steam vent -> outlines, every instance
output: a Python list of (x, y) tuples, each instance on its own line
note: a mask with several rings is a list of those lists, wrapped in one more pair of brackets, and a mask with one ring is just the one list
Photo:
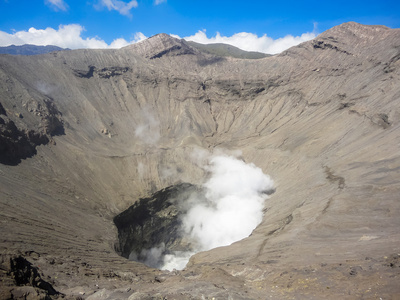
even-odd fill
[(31, 56), (1, 54), (0, 62), (0, 299), (357, 299), (400, 299), (400, 29), (345, 23), (322, 33), (313, 40), (268, 57), (238, 58), (161, 34), (118, 50), (71, 50)]
[[(121, 256), (146, 263), (151, 266), (161, 268), (163, 263), (161, 259), (165, 254), (169, 254), (175, 251), (194, 251), (193, 247), (189, 242), (184, 240), (184, 235), (181, 229), (181, 220), (179, 217), (185, 212), (180, 203), (193, 194), (200, 194), (200, 192), (195, 186), (188, 184), (179, 184), (159, 191), (149, 198), (142, 199), (114, 218), (114, 222), (118, 229), (118, 233), (119, 242), (117, 246), (117, 251)], [(151, 249), (160, 249), (158, 255), (150, 253)]]

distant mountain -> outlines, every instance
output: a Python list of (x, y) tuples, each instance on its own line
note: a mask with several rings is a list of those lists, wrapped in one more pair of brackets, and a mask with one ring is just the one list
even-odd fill
[(272, 55), (259, 52), (255, 52), (251, 51), (252, 52), (242, 50), (236, 47), (226, 44), (221, 43), (209, 44), (202, 44), (191, 41), (186, 42), (191, 46), (203, 52), (214, 55), (219, 56), (224, 56), (224, 57), (228, 56), (236, 58), (247, 59), (258, 59), (267, 57)]
[(40, 46), (28, 44), (27, 44), (19, 46), (13, 45), (5, 47), (0, 47), (0, 54), (22, 55), (35, 55), (48, 53), (56, 51), (65, 50), (70, 50), (56, 46), (50, 45), (44, 46)]

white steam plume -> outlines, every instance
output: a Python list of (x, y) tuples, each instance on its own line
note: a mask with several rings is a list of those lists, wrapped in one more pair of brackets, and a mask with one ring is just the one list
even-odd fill
[(138, 125), (135, 130), (135, 135), (141, 140), (145, 143), (148, 144), (153, 145), (157, 143), (160, 138), (159, 126), (159, 122), (155, 117), (153, 113), (151, 112), (149, 108), (144, 108), (143, 111), (143, 122)]
[[(196, 252), (209, 250), (216, 247), (225, 246), (249, 236), (258, 224), (262, 221), (264, 202), (268, 197), (268, 193), (272, 192), (274, 188), (273, 180), (252, 163), (248, 164), (233, 156), (225, 155), (208, 156), (208, 164), (202, 167), (211, 174), (208, 179), (203, 185), (206, 194), (204, 199), (191, 197), (183, 203), (187, 212), (182, 218), (182, 228), (187, 238), (193, 241), (193, 251), (177, 251), (161, 258), (162, 264), (161, 270), (183, 269), (189, 260), (190, 256)], [(201, 152), (199, 161), (204, 160), (204, 153)]]
[(211, 172), (211, 176), (204, 185), (206, 189), (206, 202), (196, 203), (183, 218), (184, 230), (188, 234), (197, 242), (201, 251), (221, 246), (225, 246), (244, 238), (250, 235), (253, 229), (261, 222), (263, 213), (264, 201), (267, 197), (266, 192), (273, 189), (273, 182), (268, 175), (264, 174), (261, 169), (252, 164), (247, 164), (243, 161), (231, 156), (215, 156), (210, 159), (210, 164), (206, 169)]

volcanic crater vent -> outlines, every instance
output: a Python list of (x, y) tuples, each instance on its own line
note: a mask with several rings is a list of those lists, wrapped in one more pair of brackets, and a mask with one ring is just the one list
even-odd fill
[(122, 256), (137, 261), (142, 262), (151, 267), (170, 270), (175, 269), (183, 269), (189, 260), (190, 256), (197, 252), (228, 245), (249, 236), (256, 227), (262, 220), (265, 201), (274, 190), (272, 181), (269, 176), (264, 174), (260, 168), (231, 156), (222, 155), (210, 157), (208, 165), (204, 167), (208, 172), (208, 179), (200, 186), (187, 183), (183, 183), (171, 186), (157, 192), (150, 197), (141, 199), (125, 211), (115, 217), (114, 222), (118, 229), (119, 243), (116, 247), (116, 251)]
[(203, 191), (200, 187), (187, 183), (180, 184), (168, 187), (155, 193), (150, 197), (141, 199), (126, 210), (114, 218), (114, 222), (118, 229), (118, 237), (119, 241), (116, 246), (116, 250), (118, 254), (128, 259), (142, 262), (151, 267), (158, 268), (163, 268), (164, 264), (164, 259), (166, 255), (173, 255), (176, 251), (187, 252), (193, 252), (193, 243), (185, 237), (182, 228), (182, 215), (186, 212), (184, 202), (190, 197), (195, 197), (199, 198), (204, 197)]

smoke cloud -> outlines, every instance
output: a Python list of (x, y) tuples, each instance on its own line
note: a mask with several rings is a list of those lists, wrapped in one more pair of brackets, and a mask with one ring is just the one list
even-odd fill
[(208, 179), (202, 184), (206, 194), (202, 197), (193, 195), (180, 204), (185, 212), (181, 217), (182, 225), (181, 229), (184, 234), (184, 239), (190, 241), (193, 251), (176, 251), (172, 253), (166, 254), (164, 245), (147, 250), (143, 250), (140, 256), (142, 261), (150, 266), (168, 270), (184, 268), (192, 255), (200, 251), (205, 251), (217, 247), (226, 246), (249, 236), (256, 227), (262, 220), (264, 203), (268, 196), (274, 189), (273, 180), (252, 163), (248, 164), (234, 156), (225, 154), (211, 155), (206, 156), (205, 151), (198, 151), (195, 156), (198, 164), (206, 159), (206, 163), (202, 167), (208, 174)]
[(267, 192), (273, 188), (273, 182), (268, 175), (264, 174), (261, 169), (252, 164), (247, 164), (243, 161), (231, 156), (216, 156), (211, 158), (209, 164), (206, 168), (212, 176), (205, 182), (204, 186), (206, 189), (206, 200), (194, 205), (183, 218), (184, 230), (189, 235), (198, 243), (201, 251), (221, 246), (225, 246), (244, 238), (250, 235), (253, 229), (261, 222), (263, 213), (264, 201), (267, 197)]
[(149, 108), (145, 108), (144, 107), (142, 117), (143, 115), (143, 121), (136, 127), (135, 132), (136, 137), (137, 137), (145, 143), (148, 144), (153, 145), (157, 143), (160, 138), (159, 126), (159, 122)]

